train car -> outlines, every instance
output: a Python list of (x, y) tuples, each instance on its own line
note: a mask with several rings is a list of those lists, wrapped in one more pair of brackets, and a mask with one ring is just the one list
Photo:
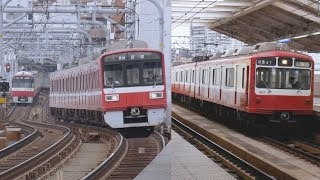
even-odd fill
[(12, 99), (12, 101), (16, 104), (29, 104), (33, 102), (35, 97), (39, 92), (41, 88), (41, 84), (42, 78), (41, 73), (39, 73), (35, 71), (20, 71), (22, 72), (18, 72), (13, 76), (12, 81), (12, 85), (10, 91), (10, 95)]
[[(313, 99), (314, 63), (311, 57), (306, 55), (290, 51), (271, 49), (232, 56), (218, 58), (200, 62), (195, 62), (172, 67), (172, 90), (174, 98), (187, 104), (201, 108), (202, 111), (228, 119), (237, 120), (242, 125), (246, 127), (258, 123), (282, 122), (289, 123), (306, 120), (313, 117)], [(257, 46), (251, 50), (260, 48)]]
[(147, 49), (135, 49), (126, 49), (108, 52), (103, 54), (96, 60), (80, 66), (51, 73), (50, 80), (50, 100), (49, 104), (52, 115), (57, 119), (62, 119), (66, 121), (79, 121), (90, 124), (107, 125), (114, 129), (118, 129), (136, 127), (144, 127), (152, 132), (155, 125), (159, 125), (166, 119), (166, 93), (164, 59), (163, 55), (160, 51)]

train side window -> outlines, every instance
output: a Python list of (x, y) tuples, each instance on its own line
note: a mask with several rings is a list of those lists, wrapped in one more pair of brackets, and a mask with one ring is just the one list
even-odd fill
[(81, 78), (81, 86), (80, 88), (83, 92), (84, 88), (84, 75), (82, 73)]
[(78, 87), (79, 86), (78, 88), (79, 92), (81, 91), (81, 74), (78, 79), (79, 81)]
[(84, 88), (84, 75), (81, 75), (81, 88), (80, 88), (83, 92)]
[(213, 69), (212, 72), (212, 85), (215, 85), (216, 83), (216, 73), (217, 69)]
[(83, 74), (82, 77), (82, 89), (84, 92), (85, 88), (85, 74)]
[(189, 70), (187, 70), (186, 73), (186, 82), (189, 82)]
[(93, 89), (92, 82), (92, 73), (89, 73), (88, 76), (88, 84), (89, 82), (88, 86), (88, 90), (92, 90)]
[(84, 89), (87, 90), (88, 90), (89, 82), (88, 78), (88, 74), (85, 75), (85, 80), (84, 85), (85, 85)]
[(176, 82), (180, 81), (179, 80), (178, 75), (178, 71), (176, 71)]
[(228, 87), (234, 87), (234, 68), (226, 68), (226, 78), (225, 85)]
[(180, 82), (184, 81), (183, 80), (183, 71), (181, 71), (180, 74)]
[(219, 76), (221, 76), (220, 71), (220, 69), (216, 69), (216, 85), (218, 85), (219, 87), (221, 77)]
[(195, 77), (195, 83), (198, 84), (199, 82), (198, 83), (199, 79), (199, 70), (196, 70)]
[(95, 73), (96, 72), (92, 73), (92, 88), (95, 89), (96, 89), (95, 82), (96, 82), (99, 80), (95, 78)]
[(76, 78), (76, 91), (79, 92), (80, 82), (80, 78), (79, 74)]
[(84, 89), (84, 75), (82, 73), (81, 78), (81, 85), (80, 90), (83, 91)]
[(209, 70), (205, 69), (202, 71), (202, 84), (205, 84), (206, 86), (207, 82), (207, 71)]
[(61, 92), (61, 79), (58, 79), (58, 92)]
[(52, 80), (50, 80), (50, 92), (53, 92), (54, 85)]
[(66, 80), (64, 81), (65, 85), (64, 84), (65, 90), (63, 91), (67, 92), (68, 86), (68, 77), (64, 79)]
[(242, 68), (242, 89), (244, 89), (245, 73), (245, 68)]
[(192, 83), (194, 83), (195, 75), (195, 70), (192, 70)]
[(78, 90), (78, 76), (75, 76), (75, 92), (79, 91)]
[(52, 80), (50, 80), (50, 92), (54, 92), (54, 81)]
[(94, 73), (91, 73), (90, 80), (91, 78), (91, 88), (92, 90), (95, 89), (94, 86)]
[(86, 89), (86, 74), (83, 74), (82, 79), (82, 90), (85, 91)]

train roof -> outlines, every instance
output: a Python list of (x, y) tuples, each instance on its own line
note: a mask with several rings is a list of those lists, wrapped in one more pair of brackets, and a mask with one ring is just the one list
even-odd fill
[(68, 69), (64, 69), (50, 73), (50, 77), (53, 78), (65, 77), (72, 76), (80, 74), (87, 74), (89, 69), (89, 72), (93, 72), (99, 68), (97, 64), (98, 64), (98, 59), (95, 60), (91, 61), (87, 63), (79, 65), (79, 66), (72, 67)]
[(291, 57), (299, 58), (311, 61), (313, 61), (312, 57), (308, 55), (297, 52), (288, 51), (278, 50), (272, 50), (268, 51), (256, 52), (252, 54), (250, 54), (236, 55), (224, 57), (215, 58), (211, 58), (208, 60), (196, 62), (191, 62), (189, 63), (176, 65), (176, 66), (185, 67), (189, 67), (187, 66), (193, 63), (202, 63), (206, 64), (206, 62), (217, 61), (223, 62), (226, 61), (230, 61), (240, 59), (253, 58), (251, 57), (257, 58), (274, 56)]
[(35, 71), (19, 71), (21, 72), (17, 72), (14, 76), (32, 76), (38, 73)]
[(114, 54), (120, 53), (131, 52), (137, 52), (141, 51), (150, 52), (156, 52), (163, 53), (159, 50), (146, 48), (127, 48), (125, 49), (121, 49), (113, 51), (106, 52), (103, 54), (102, 55), (102, 56)]

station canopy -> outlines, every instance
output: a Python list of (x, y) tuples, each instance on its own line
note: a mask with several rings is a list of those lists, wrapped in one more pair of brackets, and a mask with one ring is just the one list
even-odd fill
[(283, 1), (277, 0), (172, 0), (172, 16), (173, 28), (186, 23), (191, 23), (195, 26), (206, 26), (211, 29), (239, 40), (248, 44), (256, 44), (262, 42), (274, 41), (287, 42), (291, 48), (312, 52), (320, 52), (320, 1), (316, 0), (287, 0)]

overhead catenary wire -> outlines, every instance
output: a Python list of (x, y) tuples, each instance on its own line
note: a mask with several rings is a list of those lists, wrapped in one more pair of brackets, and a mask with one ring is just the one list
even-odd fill
[(179, 20), (185, 16), (199, 5), (203, 2), (205, 1), (203, 0), (199, 2), (193, 7), (188, 11), (184, 13), (185, 14), (179, 17), (179, 18), (172, 22), (175, 23)]
[[(186, 19), (182, 22), (173, 28), (171, 30), (175, 29), (180, 26), (186, 22), (190, 20), (195, 16), (212, 5), (218, 1), (216, 0), (214, 1), (213, 1), (209, 4), (206, 6), (202, 8), (198, 11), (196, 12), (191, 16), (187, 19)], [(202, 0), (201, 2), (203, 2)]]

